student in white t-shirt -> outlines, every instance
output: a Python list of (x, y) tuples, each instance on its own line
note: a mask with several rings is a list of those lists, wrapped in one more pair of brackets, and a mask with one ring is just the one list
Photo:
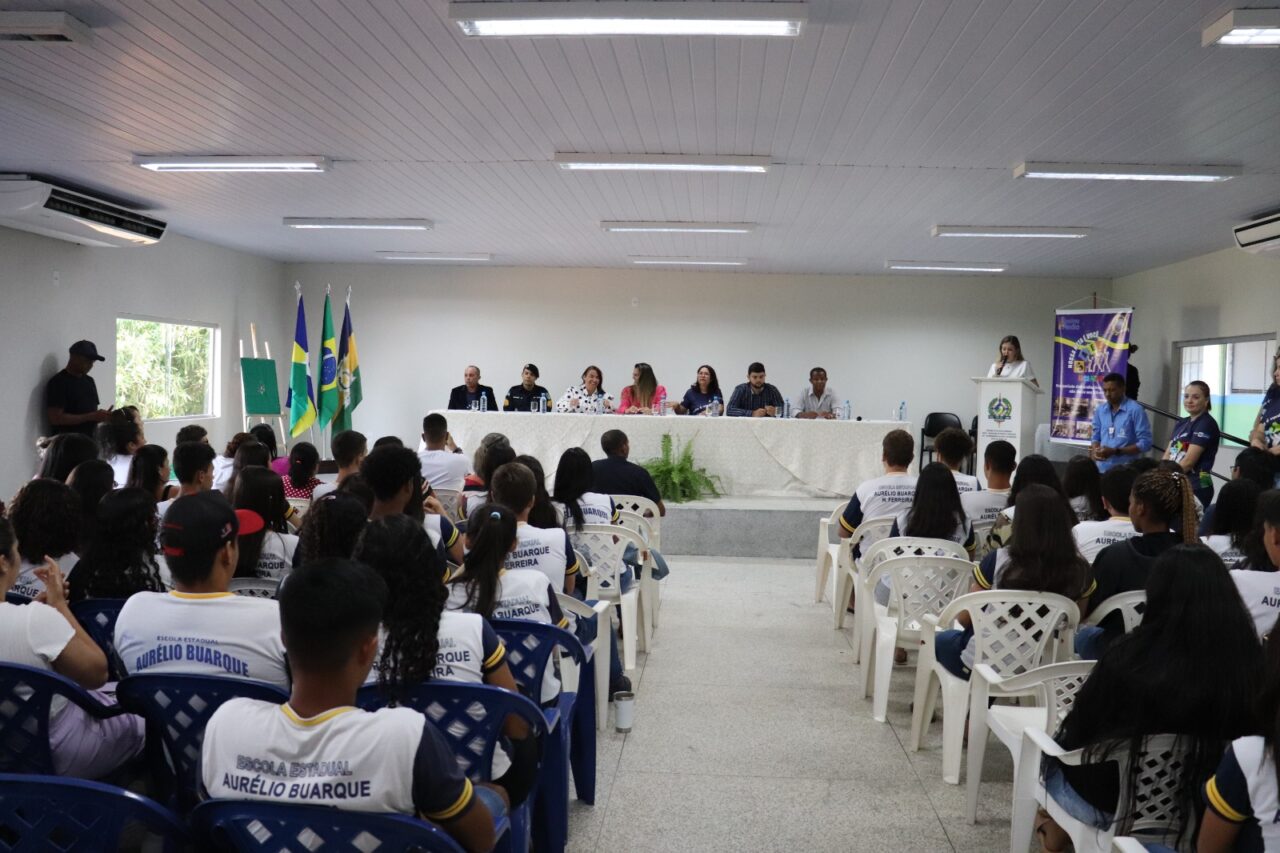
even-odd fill
[(172, 455), (173, 472), (179, 483), (179, 494), (174, 498), (157, 503), (157, 514), (161, 521), (169, 506), (180, 497), (192, 495), (211, 490), (214, 486), (214, 463), (217, 453), (205, 442), (187, 442), (176, 445)]
[(46, 556), (53, 558), (60, 566), (64, 576), (70, 575), (79, 560), (76, 550), (80, 544), (81, 509), (79, 501), (71, 488), (59, 481), (50, 479), (35, 479), (24, 484), (8, 507), (8, 516), (18, 540), (21, 563), (10, 591), (27, 598), (34, 598), (44, 591), (44, 584), (35, 571), (44, 565)]
[(1012, 524), (1015, 511), (1016, 500), (1022, 489), (1032, 484), (1038, 484), (1048, 486), (1058, 493), (1071, 512), (1072, 518), (1078, 520), (1052, 463), (1041, 454), (1029, 454), (1020, 461), (1013, 477), (1008, 506), (998, 514), (996, 521), (988, 538), (988, 545), (992, 548), (1007, 547), (1012, 541)]
[(964, 473), (960, 470), (974, 448), (973, 442), (967, 431), (954, 427), (948, 427), (940, 432), (934, 439), (934, 450), (939, 460), (949, 468), (955, 477), (957, 488), (962, 494), (967, 492), (978, 491), (982, 488), (976, 476)]
[(168, 510), (161, 536), (163, 551), (177, 588), (167, 593), (136, 593), (125, 602), (115, 626), (115, 646), (128, 674), (148, 672), (223, 676), (265, 682), (288, 690), (289, 676), (280, 634), (279, 608), (273, 600), (236, 595), (228, 591), (239, 558), (239, 538), (263, 530), (262, 518), (249, 510), (235, 511), (219, 492), (209, 492), (179, 499)]
[(1129, 499), (1137, 473), (1132, 467), (1125, 465), (1111, 468), (1101, 477), (1102, 503), (1109, 516), (1107, 521), (1083, 520), (1074, 527), (1073, 533), (1078, 549), (1083, 557), (1092, 564), (1097, 555), (1109, 545), (1132, 538), (1139, 534), (1129, 515)]
[(1257, 483), (1244, 479), (1237, 479), (1228, 482), (1217, 495), (1214, 512), (1209, 520), (1208, 535), (1202, 536), (1201, 541), (1218, 553), (1230, 570), (1245, 559), (1246, 544), (1253, 529), (1257, 503), (1262, 491)]
[(1109, 517), (1102, 501), (1101, 476), (1096, 462), (1083, 453), (1071, 458), (1067, 464), (1062, 480), (1063, 488), (1079, 521), (1105, 521)]
[(505, 565), (506, 569), (535, 569), (547, 576), (555, 590), (573, 594), (581, 567), (576, 558), (567, 532), (563, 528), (541, 529), (528, 524), (528, 516), (535, 502), (536, 480), (532, 471), (521, 463), (513, 462), (502, 466), (494, 474), (490, 483), (492, 500), (514, 513), (517, 518), (517, 549), (508, 556)]
[(330, 449), (334, 460), (339, 467), (336, 481), (316, 486), (312, 493), (312, 503), (327, 494), (334, 492), (348, 477), (359, 473), (360, 465), (368, 451), (367, 438), (360, 432), (353, 430), (343, 430), (332, 436)]
[(373, 492), (374, 502), (370, 514), (370, 521), (393, 515), (405, 514), (423, 524), (435, 543), (455, 564), (461, 564), (463, 555), (462, 545), (455, 529), (445, 516), (443, 507), (437, 499), (424, 494), (425, 483), (416, 454), (407, 448), (388, 446), (374, 449), (362, 463), (360, 475)]
[(96, 429), (96, 436), (102, 450), (103, 456), (111, 465), (115, 473), (115, 488), (123, 488), (127, 482), (133, 454), (147, 443), (141, 424), (122, 409), (112, 411), (109, 418), (98, 425)]
[[(468, 519), (466, 534), (467, 552), (462, 573), (450, 578), (448, 608), (480, 614), (488, 619), (527, 620), (569, 629), (569, 623), (560, 607), (554, 590), (546, 575), (534, 569), (504, 569), (505, 562), (518, 545), (516, 516), (505, 507), (490, 503), (476, 508)], [(543, 705), (555, 701), (559, 694), (560, 684), (552, 666), (548, 665), (545, 671), (541, 695)]]
[(1247, 611), (1253, 619), (1260, 638), (1265, 638), (1272, 633), (1280, 612), (1280, 513), (1280, 490), (1270, 490), (1263, 493), (1258, 500), (1256, 518), (1258, 528), (1251, 537), (1251, 552), (1241, 564), (1246, 567), (1229, 571)]
[[(115, 705), (113, 698), (96, 690), (104, 685), (108, 676), (107, 658), (72, 614), (64, 594), (65, 580), (56, 562), (47, 559), (35, 572), (45, 590), (36, 601), (21, 605), (0, 601), (0, 661), (56, 672), (91, 692), (102, 704)], [(141, 752), (145, 727), (141, 719), (129, 714), (98, 720), (60, 696), (53, 698), (50, 711), (49, 734), (54, 769), (58, 774), (94, 779), (107, 775)], [(18, 578), (20, 562), (18, 544), (11, 524), (0, 515), (0, 593), (7, 593)]]
[[(279, 600), (280, 625), (295, 675), (289, 701), (284, 704), (239, 698), (228, 701), (213, 714), (206, 727), (200, 763), (203, 788), (211, 798), (257, 800), (332, 807), (358, 812), (397, 813), (431, 819), (468, 851), (485, 851), (494, 844), (493, 821), (506, 811), (505, 797), (499, 788), (472, 784), (462, 773), (447, 740), (422, 713), (402, 706), (369, 712), (355, 708), (356, 696), (378, 654), (380, 625), (386, 604), (387, 587), (372, 569), (349, 560), (329, 559), (299, 568), (282, 587)], [(275, 768), (340, 768), (340, 772), (295, 776), (277, 773)]]
[(258, 441), (249, 432), (241, 432), (235, 434), (225, 447), (223, 453), (217, 456), (214, 461), (214, 481), (213, 488), (226, 494), (228, 490), (234, 466), (234, 459), (241, 444), (247, 441)]
[[(515, 693), (519, 690), (506, 662), (506, 648), (486, 619), (478, 614), (444, 610), (449, 593), (444, 581), (446, 567), (424, 529), (406, 516), (390, 516), (370, 523), (361, 535), (351, 559), (371, 567), (387, 584), (389, 595), (381, 626), (378, 658), (366, 679), (366, 684), (376, 683), (382, 692), (392, 697), (402, 696), (404, 690), (429, 680), (477, 684), (486, 683)], [(509, 802), (522, 803), (533, 782), (537, 764), (536, 744), (528, 739), (527, 725), (511, 716), (503, 731), (511, 741), (511, 750), (495, 750), (493, 769), (495, 783), (507, 790)]]
[(971, 524), (994, 522), (998, 514), (1007, 507), (1011, 488), (1010, 479), (1016, 467), (1016, 448), (1008, 441), (996, 440), (988, 444), (984, 452), (984, 472), (987, 488), (979, 491), (961, 493), (961, 501)]
[(286, 513), (290, 506), (285, 497), (283, 478), (269, 468), (251, 467), (240, 471), (234, 505), (235, 509), (252, 511), (262, 518), (264, 526), (261, 531), (241, 537), (236, 577), (282, 579), (291, 570), (299, 537), (290, 532), (286, 519)]
[(914, 459), (914, 439), (906, 430), (896, 429), (887, 433), (882, 441), (882, 462), (885, 473), (860, 483), (851, 496), (840, 520), (840, 539), (849, 538), (865, 519), (897, 516), (911, 505), (916, 485), (916, 476), (908, 473), (909, 466)]
[(572, 447), (563, 452), (556, 470), (552, 498), (562, 509), (566, 528), (579, 532), (584, 524), (611, 524), (617, 521), (618, 515), (610, 496), (592, 491), (594, 475), (590, 458), (586, 451), (578, 447)]
[(461, 491), (466, 477), (471, 467), (471, 460), (456, 446), (449, 432), (446, 417), (438, 412), (424, 416), (422, 436), (423, 447), (418, 454), (423, 476), (433, 488), (447, 489)]

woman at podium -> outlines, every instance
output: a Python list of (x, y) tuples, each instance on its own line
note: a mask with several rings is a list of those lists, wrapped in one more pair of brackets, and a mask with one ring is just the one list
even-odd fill
[(1019, 339), (1014, 335), (1008, 335), (1001, 339), (999, 347), (999, 358), (990, 366), (987, 376), (991, 378), (1021, 378), (1029, 380), (1039, 388), (1039, 384), (1029, 363), (1023, 356)]

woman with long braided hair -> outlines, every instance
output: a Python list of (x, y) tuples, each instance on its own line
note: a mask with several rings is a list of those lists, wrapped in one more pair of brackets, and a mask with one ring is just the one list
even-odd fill
[[(1093, 565), (1096, 588), (1089, 601), (1090, 610), (1119, 592), (1146, 589), (1147, 577), (1156, 558), (1177, 544), (1197, 544), (1195, 498), (1187, 475), (1162, 469), (1146, 471), (1136, 479), (1130, 496), (1129, 515), (1138, 536), (1107, 546), (1097, 556)], [(1122, 618), (1118, 611), (1103, 619), (1098, 628), (1084, 627), (1077, 633), (1076, 650), (1084, 659), (1096, 659), (1110, 642), (1124, 634)], [(1171, 529), (1180, 523), (1181, 534)]]

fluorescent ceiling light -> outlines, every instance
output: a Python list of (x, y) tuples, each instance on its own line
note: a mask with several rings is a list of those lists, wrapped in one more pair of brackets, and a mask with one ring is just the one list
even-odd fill
[(573, 171), (658, 171), (766, 173), (771, 163), (768, 156), (718, 156), (601, 154), (557, 153), (553, 160), (561, 169)]
[(935, 237), (1003, 237), (1026, 238), (1053, 238), (1076, 239), (1086, 237), (1091, 229), (1079, 227), (996, 226), (984, 226), (934, 225), (931, 233)]
[(628, 260), (637, 265), (668, 265), (691, 266), (744, 266), (748, 260), (741, 258), (704, 258), (682, 257), (634, 256), (630, 256)]
[(134, 158), (134, 164), (153, 171), (164, 172), (325, 172), (331, 162), (326, 157), (304, 156), (217, 156), (139, 156)]
[(1280, 9), (1240, 9), (1229, 12), (1205, 29), (1202, 34), (1202, 47), (1216, 44), (1224, 46), (1251, 47), (1280, 47)]
[(1176, 165), (1169, 166), (1122, 164), (1057, 163), (1024, 162), (1014, 168), (1014, 177), (1085, 180), (1179, 181), (1184, 182), (1221, 182), (1242, 174), (1241, 166)]
[(642, 221), (603, 221), (600, 226), (607, 232), (618, 233), (690, 233), (713, 234), (750, 234), (756, 227), (751, 223), (706, 223), (684, 222)]
[(452, 253), (430, 252), (384, 251), (379, 251), (375, 254), (383, 260), (402, 261), (445, 262), (486, 262), (491, 260), (491, 255), (487, 253)]
[(42, 12), (26, 12), (6, 11), (0, 13), (0, 41), (48, 44), (87, 42), (91, 37), (91, 29), (81, 21), (62, 11)]
[(429, 230), (434, 226), (430, 220), (422, 219), (321, 218), (306, 218), (288, 217), (283, 219), (283, 225), (297, 229), (339, 229), (362, 230)]
[(658, 36), (798, 37), (808, 19), (805, 2), (708, 2), (704, 0), (637, 2), (602, 0), (598, 2), (450, 2), (449, 18), (457, 24), (464, 35), (475, 37), (517, 37)]
[(892, 270), (915, 271), (961, 272), (978, 273), (998, 273), (1005, 272), (1008, 268), (1008, 264), (992, 262), (917, 261), (905, 260), (891, 260), (886, 262), (887, 268)]

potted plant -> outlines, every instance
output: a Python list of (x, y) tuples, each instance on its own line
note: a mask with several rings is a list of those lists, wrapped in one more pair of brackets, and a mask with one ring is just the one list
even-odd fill
[(695, 466), (693, 456), (693, 440), (687, 441), (677, 454), (674, 448), (673, 436), (666, 434), (661, 438), (661, 457), (640, 463), (650, 473), (664, 501), (679, 503), (695, 500), (705, 495), (717, 496), (721, 495), (719, 478), (708, 474), (704, 468)]

